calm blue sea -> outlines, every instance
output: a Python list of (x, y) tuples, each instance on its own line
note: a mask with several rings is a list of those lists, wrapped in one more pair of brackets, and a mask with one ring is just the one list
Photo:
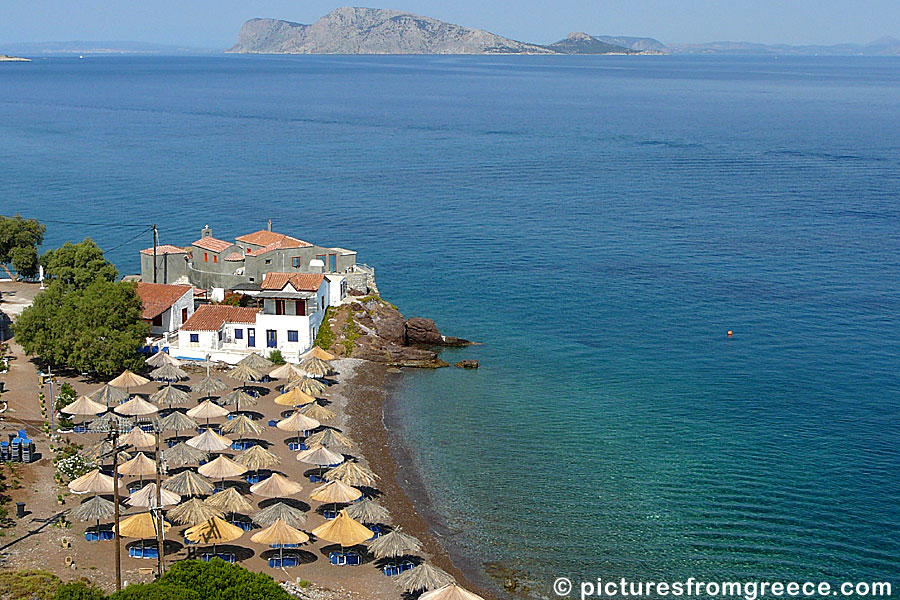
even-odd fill
[[(358, 249), (361, 261), (376, 266), (381, 292), (409, 315), (433, 316), (444, 332), (485, 342), (447, 356), (478, 358), (482, 369), (423, 371), (406, 376), (391, 412), (406, 437), (453, 548), (478, 564), (494, 561), (525, 571), (537, 594), (548, 594), (553, 577), (868, 580), (900, 578), (900, 61), (884, 58), (530, 57), (230, 57), (56, 58), (0, 67), (0, 213), (91, 223), (159, 224), (162, 243), (187, 244), (207, 222), (225, 239), (261, 227), (271, 217), (276, 229), (321, 243)], [(124, 272), (134, 272), (150, 237), (131, 227), (48, 224), (47, 245), (91, 235)]]

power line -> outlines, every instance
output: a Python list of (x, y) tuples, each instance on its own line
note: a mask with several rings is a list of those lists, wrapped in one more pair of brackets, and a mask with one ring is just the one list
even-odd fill
[(145, 233), (150, 231), (154, 228), (152, 227), (147, 227), (128, 240), (110, 249), (104, 250), (104, 253), (109, 253), (114, 251), (132, 242), (137, 239)]

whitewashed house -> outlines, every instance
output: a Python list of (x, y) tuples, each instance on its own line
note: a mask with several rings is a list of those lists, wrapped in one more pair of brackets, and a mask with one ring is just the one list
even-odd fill
[(174, 285), (137, 282), (137, 293), (143, 304), (142, 318), (150, 324), (150, 331), (152, 336), (165, 336), (176, 331), (191, 318), (194, 312), (194, 291), (191, 285)]

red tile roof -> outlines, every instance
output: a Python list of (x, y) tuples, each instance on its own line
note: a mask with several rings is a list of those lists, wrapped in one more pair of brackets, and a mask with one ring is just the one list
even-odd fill
[(158, 284), (146, 282), (137, 282), (137, 292), (142, 302), (143, 306), (142, 319), (152, 319), (161, 314), (171, 307), (175, 302), (187, 293), (193, 289), (188, 285), (178, 285)]
[(216, 331), (226, 323), (255, 323), (259, 309), (252, 307), (240, 307), (225, 305), (201, 305), (180, 329), (190, 331)]
[(193, 245), (203, 249), (215, 252), (221, 252), (232, 246), (232, 243), (214, 238), (210, 236), (206, 236), (192, 243)]
[(281, 290), (290, 282), (295, 289), (299, 291), (317, 291), (321, 285), (324, 279), (324, 274), (304, 273), (295, 273), (274, 272), (265, 274), (264, 279), (260, 286), (262, 290)]
[(287, 248), (312, 247), (311, 243), (283, 234), (276, 233), (266, 230), (262, 230), (235, 238), (239, 241), (249, 244), (263, 247), (254, 251), (256, 255), (272, 249)]
[(244, 259), (244, 255), (240, 252), (234, 252), (225, 257), (226, 262), (227, 261), (232, 261), (236, 262), (245, 260)]
[[(185, 254), (188, 252), (183, 248), (168, 244), (157, 245), (156, 251), (157, 255), (172, 254)], [(139, 251), (143, 254), (149, 255), (153, 255), (153, 247)]]

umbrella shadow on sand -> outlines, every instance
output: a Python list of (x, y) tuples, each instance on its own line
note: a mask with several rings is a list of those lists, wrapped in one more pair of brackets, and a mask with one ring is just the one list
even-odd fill
[[(309, 564), (317, 561), (319, 558), (316, 554), (310, 551), (293, 548), (285, 548), (283, 553), (285, 557), (290, 556), (296, 556), (301, 564)], [(261, 552), (261, 557), (266, 560), (270, 558), (278, 558), (280, 555), (280, 550), (276, 549), (272, 549)]]
[(373, 562), (374, 558), (369, 554), (365, 545), (359, 544), (342, 548), (340, 544), (330, 544), (319, 549), (319, 553), (327, 559), (329, 558), (330, 553), (335, 552), (356, 553), (360, 555), (361, 564), (368, 564)]
[(263, 509), (278, 503), (282, 503), (304, 512), (308, 512), (311, 510), (311, 506), (301, 500), (294, 498), (270, 498), (259, 502), (260, 509)]
[[(126, 544), (126, 549), (130, 552), (131, 548), (157, 549), (157, 540), (154, 538), (147, 538), (149, 539), (137, 540)], [(185, 549), (184, 544), (175, 540), (168, 539), (163, 542), (164, 555), (169, 556), (180, 552)]]

